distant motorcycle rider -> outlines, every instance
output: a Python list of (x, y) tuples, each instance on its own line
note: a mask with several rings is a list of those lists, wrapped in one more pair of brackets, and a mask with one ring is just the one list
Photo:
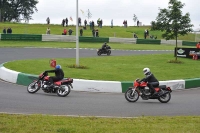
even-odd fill
[(107, 50), (107, 46), (108, 46), (106, 42), (102, 45), (102, 50), (105, 51)]
[(61, 65), (56, 65), (55, 69), (53, 70), (47, 70), (44, 72), (48, 74), (49, 73), (55, 73), (55, 76), (53, 76), (49, 77), (49, 88), (51, 88), (55, 85), (53, 83), (57, 81), (59, 81), (63, 79), (64, 77), (64, 73), (62, 69), (61, 70)]
[(154, 88), (154, 87), (158, 87), (159, 86), (159, 82), (155, 77), (153, 74), (154, 73), (151, 73), (149, 68), (144, 68), (143, 70), (144, 74), (146, 77), (139, 81), (142, 82), (140, 81), (144, 81), (148, 82), (147, 85), (148, 86), (150, 90), (152, 95), (158, 94), (157, 93)]

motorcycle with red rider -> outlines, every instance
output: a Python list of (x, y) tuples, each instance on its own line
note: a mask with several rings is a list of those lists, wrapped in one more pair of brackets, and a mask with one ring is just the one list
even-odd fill
[[(52, 77), (48, 76), (48, 72), (52, 72), (59, 73), (61, 71), (62, 73), (61, 67), (60, 65), (56, 65), (55, 70), (51, 70), (43, 72), (38, 76), (38, 80), (33, 81), (33, 82), (28, 85), (27, 90), (30, 93), (35, 93), (39, 90), (41, 89), (46, 93), (57, 93), (58, 96), (64, 97), (68, 95), (73, 87), (72, 85), (73, 81), (73, 79), (71, 78), (62, 78)], [(64, 74), (63, 75), (64, 77)]]

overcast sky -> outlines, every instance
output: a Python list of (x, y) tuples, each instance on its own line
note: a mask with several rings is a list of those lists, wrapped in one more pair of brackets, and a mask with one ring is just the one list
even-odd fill
[[(88, 21), (92, 20), (96, 23), (97, 19), (100, 18), (103, 20), (103, 25), (110, 25), (112, 18), (114, 25), (122, 26), (123, 20), (127, 20), (129, 26), (135, 25), (135, 22), (133, 20), (133, 14), (137, 14), (136, 15), (141, 23), (145, 25), (150, 25), (150, 22), (155, 20), (159, 12), (158, 8), (167, 8), (169, 0), (78, 0), (78, 5), (79, 9), (78, 10), (79, 16), (82, 20), (88, 20), (87, 16), (88, 8), (92, 16)], [(52, 24), (61, 24), (62, 19), (72, 17), (74, 21), (69, 21), (69, 24), (76, 24), (76, 0), (37, 0), (40, 2), (36, 6), (39, 12), (34, 13), (32, 17), (34, 19), (29, 21), (31, 23), (46, 23), (46, 18), (49, 17)], [(182, 3), (186, 3), (182, 11), (185, 16), (186, 11), (190, 13), (191, 22), (194, 26), (193, 29), (200, 29), (200, 13), (199, 0), (181, 0)], [(83, 14), (81, 10), (85, 12)]]

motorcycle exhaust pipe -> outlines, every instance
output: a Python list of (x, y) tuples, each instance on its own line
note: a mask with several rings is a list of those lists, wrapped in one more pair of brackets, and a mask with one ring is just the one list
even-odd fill
[(166, 92), (158, 96), (160, 97), (171, 92), (167, 91)]

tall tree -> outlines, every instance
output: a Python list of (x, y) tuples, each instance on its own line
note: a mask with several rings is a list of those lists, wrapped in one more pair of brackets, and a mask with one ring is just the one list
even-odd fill
[[(181, 10), (185, 5), (184, 3), (181, 3), (181, 1), (175, 0), (169, 0), (168, 7), (168, 9), (164, 8), (165, 9), (159, 9), (160, 11), (157, 16), (156, 21), (152, 21), (151, 24), (151, 30), (159, 30), (163, 31), (162, 37), (166, 39), (166, 40), (173, 39), (175, 38), (176, 42), (176, 52), (177, 50), (177, 40), (179, 36), (183, 36), (187, 34), (192, 31), (192, 29), (193, 25), (191, 24), (190, 15), (189, 13), (186, 13), (184, 16)], [(176, 55), (176, 62), (177, 60), (177, 53)]]
[(0, 21), (9, 21), (9, 22), (13, 20), (19, 22), (21, 20), (28, 20), (32, 19), (31, 15), (36, 11), (37, 12), (36, 4), (38, 3), (38, 0), (0, 0)]

